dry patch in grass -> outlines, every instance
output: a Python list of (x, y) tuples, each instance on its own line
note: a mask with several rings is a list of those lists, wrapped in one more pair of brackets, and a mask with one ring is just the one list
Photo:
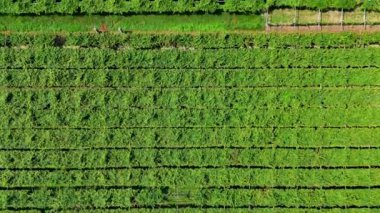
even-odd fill
[[(339, 25), (334, 25), (322, 26), (320, 27), (316, 25), (311, 25), (309, 26), (272, 26), (266, 29), (266, 30), (271, 32), (288, 33), (292, 33), (297, 32), (301, 33), (316, 32), (340, 32), (344, 31), (351, 32), (380, 32), (380, 25), (370, 25), (365, 27), (362, 25), (346, 25), (342, 27)], [(370, 46), (375, 47), (375, 44)]]
[(318, 18), (319, 16), (318, 11), (308, 10), (304, 10), (299, 12), (299, 23), (302, 24), (317, 24), (318, 22)]
[(270, 17), (270, 22), (271, 24), (280, 25), (289, 25), (294, 23), (295, 17), (295, 12), (294, 10), (286, 9), (278, 9), (280, 10), (275, 10), (271, 12)]
[(380, 14), (377, 12), (369, 12), (367, 15), (367, 22), (373, 24), (379, 24), (380, 22)]
[(276, 25), (291, 25), (295, 23), (296, 22), (299, 24), (303, 25), (308, 24), (316, 24), (318, 20), (318, 13), (317, 11), (309, 10), (298, 10), (298, 11), (290, 9), (278, 9), (280, 10), (275, 10), (271, 12), (270, 19), (270, 23)]
[[(279, 9), (271, 12), (269, 21), (273, 25), (291, 25), (295, 23), (297, 18), (297, 23), (301, 25), (309, 25), (318, 24), (319, 16), (319, 12), (312, 10), (298, 10), (297, 12), (293, 9)], [(321, 23), (326, 25), (340, 25), (341, 23), (342, 14), (341, 11), (335, 10), (333, 11), (327, 11), (321, 13)], [(359, 9), (352, 11), (344, 11), (343, 19), (345, 24), (356, 24), (356, 25), (364, 23), (364, 12)], [(367, 24), (375, 24), (380, 23), (380, 12), (367, 12)]]
[(328, 12), (323, 12), (322, 15), (322, 24), (340, 24), (341, 22), (341, 11), (326, 11)]
[[(344, 14), (344, 23), (349, 24), (360, 24), (364, 23), (364, 11), (357, 9), (357, 10), (346, 12)], [(373, 14), (373, 15), (377, 15), (379, 16), (378, 12), (377, 14)]]

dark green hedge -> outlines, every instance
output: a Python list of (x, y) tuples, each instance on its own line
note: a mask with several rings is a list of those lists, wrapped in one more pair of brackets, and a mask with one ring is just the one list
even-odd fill
[(380, 33), (365, 33), (361, 34), (353, 33), (327, 33), (293, 34), (239, 33), (210, 33), (188, 34), (161, 34), (139, 33), (78, 33), (59, 33), (61, 34), (47, 33), (34, 34), (26, 33), (15, 33), (13, 34), (0, 34), (0, 47), (20, 47), (24, 46), (31, 47), (65, 47), (102, 48), (121, 49), (125, 48), (144, 49), (175, 48), (217, 49), (244, 48), (276, 48), (280, 49), (287, 48), (344, 48), (365, 47), (371, 45), (380, 45)]
[(148, 0), (84, 0), (80, 1), (76, 0), (60, 0), (60, 2), (53, 2), (50, 0), (2, 0), (0, 3), (0, 13), (7, 14), (20, 14), (29, 13), (33, 14), (48, 13), (74, 14), (78, 13), (85, 14), (92, 14), (107, 13), (112, 14), (135, 13), (189, 13), (200, 12), (213, 13), (218, 11), (237, 12), (251, 12), (256, 13), (262, 11), (265, 6), (265, 0), (226, 0), (225, 4), (218, 3), (218, 0), (156, 0), (152, 1)]
[(171, 68), (175, 69), (184, 68), (208, 69), (247, 68), (317, 68), (329, 67), (331, 68), (370, 67), (380, 67), (380, 49), (376, 48), (329, 49), (247, 49), (195, 50), (185, 51), (176, 49), (172, 50), (130, 50), (116, 51), (108, 49), (99, 49), (95, 48), (87, 49), (33, 48), (27, 49), (0, 48), (0, 68), (70, 68), (74, 69), (113, 68)]
[(380, 10), (380, 1), (374, 0), (152, 0), (80, 0), (82, 1), (74, 0), (2, 0), (0, 3), (0, 14), (51, 14), (55, 13), (62, 14), (123, 14), (146, 13), (194, 13), (203, 12), (207, 13), (224, 12), (228, 12), (259, 13), (264, 11), (268, 8), (287, 7), (299, 7), (311, 9), (353, 9), (357, 7), (361, 7), (368, 10)]

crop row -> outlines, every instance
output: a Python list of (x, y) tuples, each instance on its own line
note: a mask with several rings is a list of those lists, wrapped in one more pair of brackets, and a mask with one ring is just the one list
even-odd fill
[(114, 1), (108, 0), (86, 0), (80, 1), (66, 0), (62, 0), (58, 2), (52, 1), (36, 1), (28, 0), (24, 1), (18, 0), (3, 0), (0, 6), (0, 13), (5, 14), (50, 14), (54, 13), (65, 14), (125, 14), (148, 13), (196, 13), (203, 12), (212, 13), (224, 11), (229, 12), (244, 12), (257, 13), (264, 9), (265, 4), (265, 0), (255, 1), (241, 0), (239, 4), (233, 0), (225, 0), (227, 4), (220, 4), (214, 0), (202, 0), (198, 1), (190, 0), (181, 0), (177, 1), (169, 0), (154, 0), (156, 1), (142, 0), (124, 1), (118, 0)]
[(160, 87), (256, 87), (267, 86), (292, 87), (315, 86), (327, 87), (352, 86), (380, 86), (380, 70), (371, 68), (359, 69), (331, 69), (259, 69), (255, 70), (243, 69), (234, 69), (230, 70), (222, 69), (139, 69), (104, 69), (100, 70), (94, 69), (75, 69), (71, 70), (59, 69), (6, 69), (0, 71), (0, 84), (3, 87)]
[(23, 49), (9, 49), (0, 48), (0, 68), (110, 68), (207, 68), (286, 68), (335, 67), (339, 68), (360, 67), (376, 67), (380, 66), (380, 48), (327, 49), (284, 49), (280, 50), (274, 49), (251, 49), (205, 50), (190, 50), (186, 51), (177, 49), (171, 50), (132, 50), (116, 51), (108, 49), (71, 49), (49, 48)]
[(151, 129), (98, 129), (94, 130), (86, 129), (79, 130), (75, 129), (47, 130), (43, 129), (5, 130), (0, 131), (0, 149), (11, 149), (15, 148), (26, 149), (59, 149), (72, 148), (76, 149), (87, 148), (113, 148), (164, 147), (252, 147), (274, 147), (278, 146), (285, 147), (344, 147), (348, 146), (361, 147), (377, 147), (380, 136), (379, 130), (374, 128), (367, 128), (353, 129), (345, 128), (341, 129), (309, 128), (303, 128), (253, 129), (249, 128), (237, 129), (226, 128), (216, 129), (199, 129), (153, 128)]
[(174, 50), (132, 50), (116, 51), (108, 49), (70, 49), (48, 48), (24, 49), (14, 49), (0, 48), (0, 68), (110, 68), (214, 68), (290, 68), (297, 67), (301, 68), (320, 67), (335, 67), (339, 68), (360, 67), (376, 67), (380, 66), (380, 48), (329, 49), (286, 49), (282, 50), (270, 49), (263, 50), (259, 49), (198, 50), (185, 51), (176, 49)]
[(222, 1), (210, 0), (181, 0), (177, 1), (171, 0), (156, 0), (152, 1), (146, 0), (120, 1), (122, 0), (86, 0), (80, 1), (66, 0), (54, 1), (12, 0), (2, 0), (0, 6), (0, 13), (5, 14), (50, 14), (54, 13), (63, 14), (124, 14), (147, 13), (197, 13), (201, 12), (212, 13), (222, 12), (243, 13), (257, 13), (262, 12), (268, 9), (272, 9), (280, 7), (298, 7), (314, 9), (353, 9), (359, 6), (363, 9), (372, 10), (376, 11), (380, 10), (380, 3), (372, 0), (364, 0), (360, 1), (354, 0), (335, 0), (323, 1), (303, 0), (299, 1), (289, 0), (274, 0), (270, 1), (262, 0), (251, 1), (245, 0), (226, 0)]
[(260, 150), (254, 149), (193, 149), (188, 150), (146, 149), (125, 149), (121, 150), (117, 149), (101, 150), (72, 150), (68, 151), (46, 150), (15, 151), (9, 150), (1, 150), (0, 161), (1, 168), (22, 168), (26, 169), (35, 168), (92, 168), (115, 167), (145, 167), (168, 166), (178, 167), (185, 166), (195, 166), (199, 167), (212, 166), (220, 167), (234, 165), (253, 166), (289, 166), (293, 167), (304, 166), (361, 166), (380, 165), (380, 157), (378, 149), (325, 149), (315, 150), (293, 149), (278, 149), (277, 148)]
[(0, 33), (0, 47), (71, 47), (94, 48), (108, 48), (117, 49), (126, 48), (145, 49), (170, 48), (224, 49), (225, 48), (302, 48), (356, 48), (379, 44), (380, 33), (363, 33), (359, 34), (353, 33), (322, 33), (300, 34), (277, 34), (273, 33), (269, 34), (263, 33), (205, 33), (187, 34), (183, 33), (177, 34), (161, 34), (139, 33), (117, 34), (99, 34), (82, 32), (84, 33), (61, 33), (57, 34), (51, 33), (12, 33), (10, 34)]
[(37, 110), (16, 108), (5, 111), (0, 115), (0, 124), (3, 129), (12, 128), (64, 128), (68, 127), (75, 128), (106, 128), (119, 127), (123, 128), (136, 127), (196, 127), (200, 128), (205, 127), (248, 127), (255, 126), (262, 127), (285, 126), (305, 126), (320, 127), (324, 126), (331, 127), (380, 126), (380, 110), (377, 108), (371, 108), (325, 109), (321, 108), (303, 109), (296, 109), (292, 108), (286, 109), (228, 109), (224, 110), (206, 109), (128, 109), (117, 111), (113, 109), (67, 109), (63, 110), (45, 109)]
[[(227, 211), (231, 213), (244, 213), (248, 211), (253, 211), (256, 213), (304, 213), (306, 209), (308, 213), (322, 213), (326, 212), (331, 213), (367, 213), (370, 208), (366, 207), (352, 208), (343, 208), (338, 207), (334, 208), (311, 208), (285, 207), (279, 207), (249, 206), (238, 208), (219, 206), (214, 207), (206, 206), (198, 206), (175, 205), (171, 206), (166, 206), (159, 208), (154, 208), (154, 206), (136, 207), (137, 208), (131, 207), (122, 208), (124, 207), (112, 208), (97, 208), (75, 209), (75, 212), (82, 213), (122, 213), (126, 211), (133, 213), (159, 213), (163, 212), (168, 213), (203, 213), (206, 211), (209, 213), (219, 213)], [(29, 208), (27, 212), (30, 213), (38, 213), (41, 211), (39, 208), (33, 209)], [(47, 213), (56, 212), (56, 209), (48, 208), (43, 208), (43, 211)], [(60, 212), (68, 213), (74, 210), (69, 208), (67, 209), (60, 209)], [(8, 213), (13, 212), (10, 210), (5, 212), (5, 210), (1, 212)], [(376, 209), (375, 207), (372, 207), (372, 211)], [(19, 212), (25, 212), (20, 210)]]
[(197, 205), (218, 206), (236, 207), (243, 206), (286, 206), (345, 206), (349, 205), (362, 206), (376, 206), (380, 198), (380, 189), (368, 189), (326, 190), (320, 190), (294, 189), (290, 190), (274, 189), (197, 189), (181, 190), (162, 188), (164, 189), (85, 189), (81, 190), (73, 189), (65, 189), (53, 190), (49, 189), (33, 190), (3, 191), (0, 195), (0, 206), (5, 207), (28, 207), (72, 208), (79, 209), (87, 207), (91, 208), (112, 207), (136, 207), (140, 206), (150, 207), (164, 205), (172, 205), (173, 209), (177, 205), (190, 204), (189, 206)]
[(7, 170), (0, 173), (1, 187), (62, 187), (85, 186), (105, 186), (144, 187), (162, 187), (194, 189), (199, 188), (223, 187), (227, 188), (236, 186), (241, 188), (246, 187), (262, 187), (285, 186), (294, 187), (298, 186), (305, 187), (324, 187), (358, 186), (373, 186), (380, 185), (380, 169), (367, 169), (323, 170), (319, 169), (311, 170), (285, 169), (253, 169), (221, 168), (207, 169), (203, 168), (197, 169), (174, 169), (161, 168), (159, 169), (137, 169), (103, 170), (71, 171), (15, 171)]
[(368, 108), (372, 108), (380, 107), (380, 89), (373, 89), (343, 88), (339, 89), (317, 88), (308, 89), (296, 88), (265, 88), (261, 89), (253, 88), (234, 88), (230, 89), (222, 88), (204, 88), (200, 89), (196, 88), (154, 89), (129, 88), (123, 89), (104, 89), (100, 88), (96, 89), (82, 88), (48, 89), (44, 88), (35, 90), (32, 87), (25, 90), (1, 91), (0, 96), (0, 106), (5, 111), (17, 108), (24, 108), (36, 110), (41, 109), (53, 109), (62, 111), (68, 109), (91, 109), (95, 108), (105, 110), (114, 108), (116, 110), (124, 110), (130, 108), (181, 108), (212, 109), (227, 109), (286, 108), (350, 108), (355, 107)]
[[(227, 211), (231, 213), (245, 213), (248, 211), (253, 211), (256, 213), (303, 213), (306, 211), (310, 213), (326, 213), (324, 212), (333, 213), (366, 213), (370, 210), (376, 210), (376, 207), (369, 208), (364, 206), (355, 208), (340, 207), (332, 208), (322, 208), (324, 207), (316, 208), (311, 208), (285, 207), (280, 206), (276, 207), (250, 206), (246, 206), (246, 208), (230, 208), (222, 206), (214, 207), (210, 207), (208, 206), (206, 211), (209, 213), (219, 213)], [(206, 207), (197, 206), (191, 207), (181, 206), (180, 209), (178, 205), (176, 206), (168, 207), (163, 210), (162, 208), (155, 208), (151, 207), (143, 208), (127, 208), (128, 212), (135, 213), (160, 213), (164, 211), (166, 213), (204, 213)], [(80, 210), (76, 209), (75, 211), (79, 213), (84, 213), (82, 212), (91, 213), (121, 213), (127, 210), (124, 208), (102, 208), (98, 209), (92, 209)], [(46, 213), (56, 212), (56, 210), (44, 209)], [(28, 213), (36, 213), (41, 211), (35, 210), (37, 211), (28, 210)], [(63, 210), (59, 212), (70, 212), (70, 210)]]

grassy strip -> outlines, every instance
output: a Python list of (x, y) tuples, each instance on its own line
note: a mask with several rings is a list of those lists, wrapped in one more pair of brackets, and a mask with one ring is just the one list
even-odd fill
[(207, 50), (191, 50), (187, 51), (179, 50), (133, 50), (117, 51), (106, 49), (61, 49), (57, 48), (29, 49), (24, 50), (16, 49), (6, 49), (0, 48), (0, 68), (110, 68), (218, 68), (286, 68), (335, 67), (339, 68), (360, 67), (375, 67), (380, 66), (380, 48), (331, 49), (287, 49), (283, 50), (271, 49), (251, 49)]
[[(239, 190), (231, 189), (223, 189), (185, 190), (177, 191), (174, 189), (158, 189), (152, 190), (144, 189), (140, 190), (126, 189), (88, 189), (82, 190), (68, 189), (52, 190), (47, 189), (33, 191), (27, 190), (1, 192), (0, 201), (3, 207), (20, 207), (61, 208), (72, 208), (79, 209), (87, 207), (103, 207), (120, 206), (118, 207), (150, 206), (171, 205), (175, 207), (176, 205), (191, 204), (198, 206), (225, 206), (229, 207), (250, 206), (315, 206), (344, 206), (348, 205), (369, 206), (378, 204), (379, 196), (378, 189), (338, 190), (281, 190), (277, 189), (259, 190), (255, 190), (243, 189)], [(373, 196), (367, 196), (370, 192)]]
[(223, 110), (207, 109), (128, 109), (118, 111), (107, 109), (98, 109), (71, 109), (61, 110), (49, 109), (43, 110), (21, 109), (14, 109), (4, 112), (0, 116), (0, 123), (3, 129), (12, 128), (78, 128), (135, 127), (194, 127), (198, 128), (209, 127), (248, 127), (255, 126), (262, 127), (285, 126), (338, 127), (342, 128), (360, 126), (365, 127), (380, 126), (380, 111), (376, 108), (325, 109), (321, 108), (303, 109), (227, 109)]
[(1, 151), (0, 164), (4, 168), (91, 168), (114, 167), (135, 167), (176, 166), (227, 166), (232, 165), (255, 166), (289, 166), (293, 167), (304, 166), (357, 166), (380, 165), (380, 160), (379, 151), (375, 149), (326, 149), (314, 150), (292, 149), (277, 149), (276, 148), (259, 150), (253, 149), (202, 149), (180, 150), (137, 149), (125, 150), (86, 150), (58, 151), (53, 150), (35, 151)]
[(239, 186), (243, 187), (256, 186), (308, 186), (312, 187), (333, 186), (367, 186), (380, 185), (380, 169), (349, 170), (300, 170), (294, 169), (280, 170), (236, 169), (232, 168), (230, 169), (218, 168), (216, 169), (151, 169), (147, 170), (141, 169), (115, 170), (81, 171), (4, 171), (0, 173), (0, 180), (2, 180), (2, 187), (62, 187), (85, 186), (119, 186), (166, 187), (182, 189), (191, 189), (209, 187), (220, 187)]
[(56, 90), (43, 88), (36, 91), (31, 88), (25, 90), (17, 91), (2, 91), (0, 95), (0, 106), (3, 110), (7, 111), (18, 108), (26, 108), (33, 110), (54, 109), (58, 111), (63, 111), (69, 109), (107, 109), (124, 110), (130, 108), (169, 108), (229, 109), (284, 108), (290, 107), (293, 108), (336, 108), (359, 107), (363, 108), (380, 107), (380, 89), (350, 88), (352, 89), (326, 89), (314, 88), (310, 89), (290, 88), (244, 88), (234, 88), (230, 89), (222, 88), (194, 88), (146, 89), (136, 88), (112, 89), (68, 88)]
[(237, 15), (227, 14), (213, 15), (206, 14), (202, 15), (143, 15), (121, 16), (100, 16), (96, 15), (88, 16), (33, 16), (32, 18), (28, 16), (2, 16), (0, 20), (0, 31), (25, 32), (89, 32), (93, 30), (94, 26), (98, 28), (103, 24), (107, 26), (107, 30), (116, 32), (120, 28), (126, 31), (157, 31), (188, 32), (196, 31), (205, 32), (220, 32), (240, 30), (260, 30), (264, 28), (264, 18), (259, 15)]
[(293, 87), (314, 86), (328, 87), (341, 86), (380, 86), (380, 69), (365, 68), (367, 69), (260, 69), (256, 70), (238, 69), (229, 70), (219, 69), (209, 69), (203, 70), (195, 69), (137, 69), (115, 70), (101, 69), (89, 70), (75, 69), (71, 70), (57, 69), (48, 69), (40, 70), (28, 69), (16, 70), (8, 69), (0, 71), (0, 85), (3, 87), (102, 87), (245, 87), (276, 86), (280, 87), (285, 86)]
[[(379, 44), (380, 33), (350, 33), (346, 32), (338, 33), (310, 33), (306, 34), (290, 33), (280, 34), (276, 33), (266, 34), (268, 33), (221, 32), (217, 33), (207, 32), (201, 32), (183, 33), (184, 29), (180, 32), (162, 33), (132, 32), (134, 33), (95, 33), (83, 32), (78, 29), (79, 32), (70, 33), (64, 32), (36, 32), (32, 33), (18, 32), (9, 32), (0, 34), (0, 47), (59, 47), (106, 48), (118, 49), (127, 48), (143, 49), (174, 48), (172, 47), (183, 48), (212, 49), (219, 48), (356, 48)], [(51, 24), (42, 23), (44, 27)], [(168, 26), (159, 24), (158, 26)], [(72, 22), (69, 22), (71, 27)], [(35, 21), (30, 24), (36, 23)]]
[(30, 149), (58, 149), (73, 148), (80, 149), (84, 147), (104, 148), (123, 147), (212, 147), (243, 147), (262, 146), (269, 147), (282, 146), (299, 147), (358, 146), (378, 146), (379, 130), (366, 128), (358, 129), (316, 129), (312, 128), (308, 129), (297, 128), (293, 129), (270, 129), (231, 129), (227, 128), (223, 129), (157, 129), (108, 129), (86, 130), (63, 129), (61, 130), (34, 130), (30, 129), (24, 130), (1, 130), (0, 135), (1, 149), (23, 148)]

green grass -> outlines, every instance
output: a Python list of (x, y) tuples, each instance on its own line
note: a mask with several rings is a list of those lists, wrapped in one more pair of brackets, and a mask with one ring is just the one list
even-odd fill
[(204, 32), (246, 30), (261, 30), (264, 26), (264, 20), (262, 16), (256, 15), (237, 15), (223, 14), (221, 15), (143, 15), (121, 16), (100, 16), (96, 15), (90, 16), (7, 16), (1, 16), (0, 21), (0, 31), (25, 32), (85, 32), (92, 31), (94, 26), (98, 28), (103, 24), (107, 25), (109, 31), (116, 31), (119, 27), (124, 30), (129, 31), (159, 31), (188, 32), (199, 31)]

